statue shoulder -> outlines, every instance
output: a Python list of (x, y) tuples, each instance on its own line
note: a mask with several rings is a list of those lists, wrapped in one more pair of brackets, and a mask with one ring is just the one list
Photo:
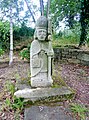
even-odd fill
[(31, 44), (31, 46), (33, 46), (37, 44), (39, 44), (38, 40), (33, 40)]
[(32, 55), (39, 53), (40, 51), (41, 50), (39, 41), (35, 40), (31, 43), (30, 53), (31, 51)]

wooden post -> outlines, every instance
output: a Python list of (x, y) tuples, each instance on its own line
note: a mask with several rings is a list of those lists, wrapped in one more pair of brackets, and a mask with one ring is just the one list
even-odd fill
[(44, 16), (44, 7), (43, 0), (40, 0), (40, 6), (41, 16)]

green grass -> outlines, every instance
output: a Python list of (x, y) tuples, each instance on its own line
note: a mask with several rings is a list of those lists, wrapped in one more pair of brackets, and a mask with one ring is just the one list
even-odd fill
[[(79, 44), (80, 40), (78, 36), (73, 36), (75, 37), (71, 36), (67, 36), (69, 37), (61, 37), (55, 38), (54, 36), (52, 42), (53, 48), (58, 47), (65, 47), (66, 45), (75, 46), (77, 47)], [(89, 48), (89, 40), (88, 38), (87, 45)]]
[(67, 45), (73, 45), (78, 46), (79, 42), (79, 41), (73, 38), (58, 38), (60, 39), (56, 39), (52, 41), (53, 48), (58, 47), (63, 47)]
[(86, 118), (86, 112), (89, 112), (89, 110), (83, 105), (75, 103), (72, 103), (70, 106), (71, 111), (73, 112), (76, 117), (76, 114), (79, 118), (79, 120), (85, 120)]

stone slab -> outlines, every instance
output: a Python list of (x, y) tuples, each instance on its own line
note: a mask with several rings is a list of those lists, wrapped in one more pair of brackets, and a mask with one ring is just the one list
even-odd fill
[(78, 57), (78, 59), (88, 62), (89, 62), (89, 54), (81, 53), (80, 53)]
[(65, 114), (63, 110), (62, 110), (60, 106), (33, 106), (29, 108), (27, 108), (25, 109), (24, 114), (24, 120), (75, 120), (70, 116)]
[(80, 60), (72, 58), (73, 59), (67, 59), (68, 62), (71, 63), (77, 64), (80, 63)]
[(28, 89), (18, 90), (17, 93), (16, 91), (14, 95), (17, 97), (20, 97), (29, 99), (34, 102), (34, 101), (43, 100), (51, 101), (51, 100), (55, 101), (63, 97), (63, 99), (67, 99), (66, 98), (68, 99), (68, 96), (74, 96), (73, 90), (72, 92), (69, 88), (65, 87), (60, 87), (62, 88), (42, 88), (30, 89), (26, 88)]

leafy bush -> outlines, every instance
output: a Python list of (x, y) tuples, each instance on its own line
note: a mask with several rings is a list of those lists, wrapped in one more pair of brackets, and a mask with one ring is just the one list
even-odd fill
[[(34, 29), (30, 28), (32, 27), (28, 27), (24, 24), (26, 23), (22, 23), (21, 27), (18, 26), (14, 24), (13, 29), (13, 38), (15, 43), (16, 41), (19, 42), (21, 40), (25, 40), (32, 37), (34, 33)], [(10, 45), (10, 23), (7, 21), (3, 22), (5, 21), (0, 21), (0, 48), (5, 49), (9, 49)]]
[(4, 52), (0, 47), (0, 57)]
[(80, 25), (78, 24), (76, 24), (74, 28), (75, 29), (67, 29), (69, 28), (65, 29), (63, 30), (65, 31), (59, 31), (59, 33), (54, 33), (53, 36), (53, 41), (54, 43), (52, 44), (56, 44), (53, 46), (57, 45), (58, 46), (62, 45), (75, 44), (79, 44), (80, 38)]
[(30, 28), (32, 27), (27, 27), (25, 23), (23, 22), (21, 26), (22, 27), (15, 26), (14, 24), (14, 30), (13, 32), (14, 40), (20, 41), (18, 40), (25, 40), (32, 37), (34, 33), (34, 29)]
[(30, 60), (30, 54), (28, 49), (26, 49), (28, 48), (24, 49), (21, 51), (20, 50), (20, 55), (24, 61), (24, 59)]
[(0, 48), (7, 49), (5, 48), (9, 48), (9, 32), (10, 28), (9, 23), (8, 21), (4, 22), (0, 21)]

